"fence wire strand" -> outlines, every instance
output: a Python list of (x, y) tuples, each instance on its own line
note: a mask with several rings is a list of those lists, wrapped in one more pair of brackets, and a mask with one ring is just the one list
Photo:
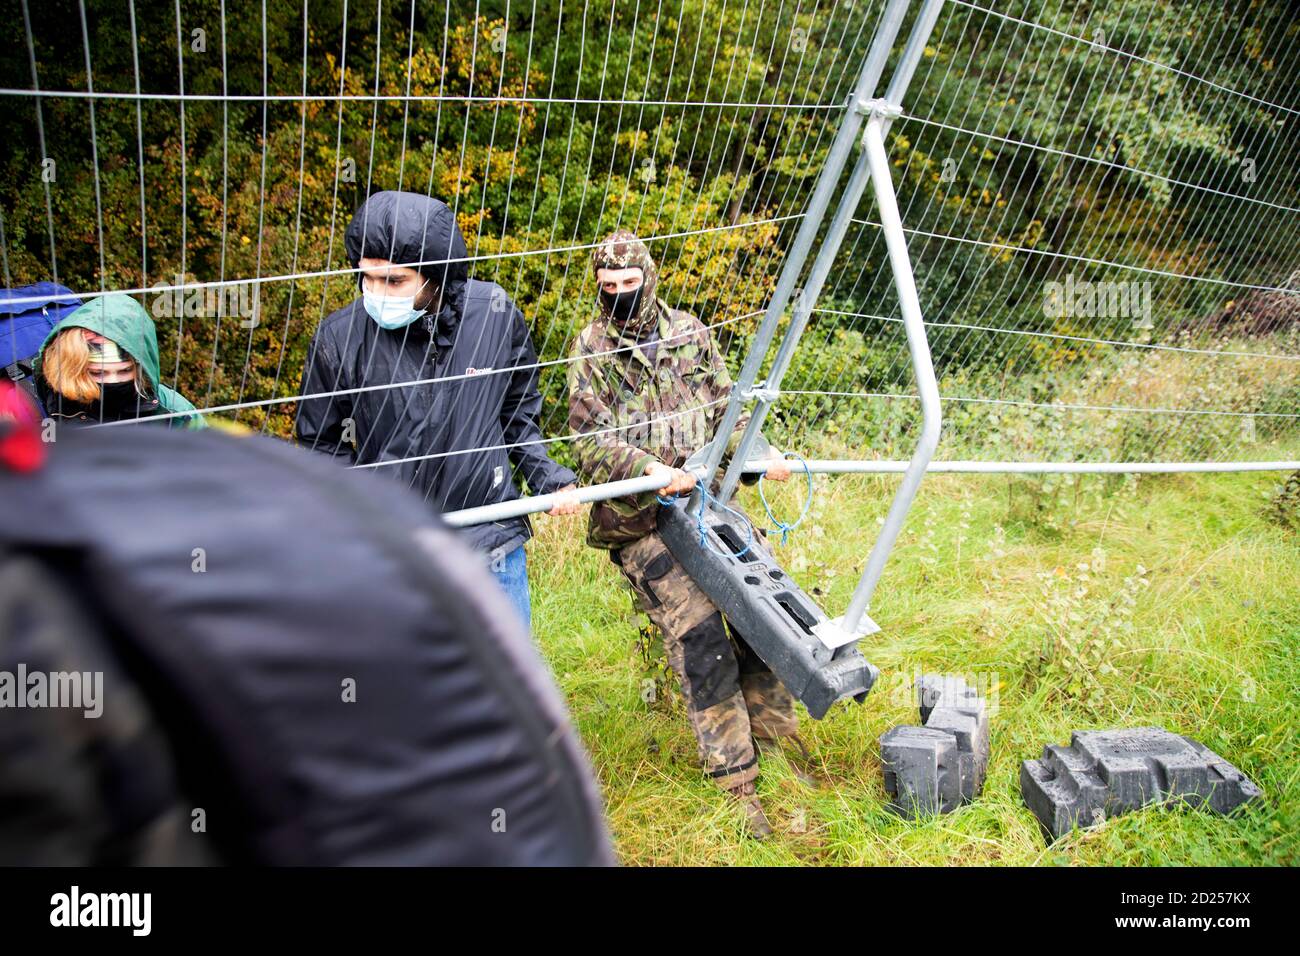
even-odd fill
[[(302, 394), (299, 378), (309, 338), (329, 314), (356, 298), (357, 278), (341, 251), (341, 232), (362, 200), (378, 189), (409, 189), (444, 199), (462, 224), (471, 276), (497, 283), (527, 317), (538, 361), (489, 374), (539, 373), (543, 443), (562, 461), (572, 454), (565, 385), (577, 335), (598, 309), (588, 253), (614, 227), (633, 228), (658, 256), (664, 298), (700, 318), (738, 369), (770, 296), (885, 4), (807, 0), (659, 0), (450, 4), (222, 1), (216, 18), (181, 0), (159, 15), (80, 0), (76, 49), (65, 55), (65, 27), (22, 0), (23, 46), (0, 61), (0, 99), (8, 109), (14, 166), (35, 173), (0, 201), (0, 262), (7, 287), (48, 279), (70, 285), (84, 300), (119, 291), (138, 297), (156, 318), (166, 379), (207, 413), (292, 440), (299, 402), (380, 391), (405, 410), (422, 387), (467, 377), (401, 378)], [(1300, 197), (1297, 87), (1300, 23), (1285, 3), (1202, 10), (1199, 18), (1126, 0), (1085, 8), (1047, 0), (991, 5), (951, 0), (943, 8), (887, 145), (947, 418), (938, 459), (1035, 462), (1293, 460), (1300, 445)], [(908, 353), (873, 200), (863, 201), (820, 298), (768, 425), (773, 441), (821, 458), (906, 458), (919, 421)], [(442, 457), (442, 453), (374, 462), (369, 468)], [(446, 456), (515, 448), (510, 444), (445, 452)]]

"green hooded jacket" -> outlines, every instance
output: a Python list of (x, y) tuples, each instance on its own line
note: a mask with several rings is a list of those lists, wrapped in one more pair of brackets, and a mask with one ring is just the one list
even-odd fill
[[(160, 382), (160, 358), (154, 322), (142, 306), (134, 299), (124, 294), (109, 294), (92, 300), (68, 315), (47, 336), (33, 364), (35, 375), (40, 376), (40, 366), (45, 350), (60, 333), (70, 327), (84, 328), (110, 339), (142, 366), (164, 413), (195, 412), (195, 406), (177, 392)], [(203, 428), (207, 426), (201, 415), (170, 420), (190, 428)]]

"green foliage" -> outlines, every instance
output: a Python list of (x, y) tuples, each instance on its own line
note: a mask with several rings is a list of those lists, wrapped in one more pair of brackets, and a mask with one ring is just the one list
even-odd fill
[(1037, 671), (1031, 672), (1035, 680), (1047, 683), (1049, 696), (1059, 694), (1076, 700), (1085, 707), (1099, 707), (1107, 697), (1108, 680), (1118, 673), (1111, 662), (1124, 650), (1126, 637), (1133, 630), (1132, 615), (1141, 591), (1150, 585), (1147, 569), (1139, 564), (1123, 580), (1122, 584), (1100, 599), (1093, 595), (1093, 578), (1106, 572), (1106, 552), (1102, 547), (1093, 548), (1090, 562), (1078, 562), (1071, 570), (1060, 566), (1036, 574), (1042, 583), (1041, 615), (1046, 633)]
[[(744, 225), (796, 211), (799, 185), (818, 173), (835, 112), (661, 104), (828, 102), (831, 73), (807, 82), (815, 63), (858, 61), (867, 39), (841, 21), (815, 55), (790, 50), (795, 14), (732, 10), (693, 0), (674, 10), (588, 9), (549, 3), (532, 11), (491, 3), (447, 13), (400, 6), (384, 13), (313, 3), (305, 37), (301, 10), (272, 4), (264, 29), (258, 4), (228, 3), (224, 24), (216, 0), (186, 0), (180, 16), (139, 14), (133, 34), (127, 9), (92, 9), (88, 42), (96, 90), (134, 91), (136, 51), (144, 100), (94, 100), (94, 140), (88, 100), (49, 96), (38, 101), (48, 147), (38, 148), (37, 101), (0, 119), (7, 148), (0, 192), (10, 284), (57, 276), (76, 288), (147, 288), (156, 284), (286, 275), (346, 269), (340, 237), (353, 211), (371, 190), (405, 188), (438, 195), (455, 208), (480, 277), (504, 284), (531, 320), (543, 361), (556, 359), (594, 311), (587, 246), (618, 225), (632, 225), (645, 235), (682, 235), (658, 245), (667, 297), (713, 322), (727, 321), (727, 341), (750, 331), (779, 268), (779, 224)], [(259, 286), (260, 322), (252, 330), (211, 316), (159, 323), (164, 363), (182, 390), (204, 405), (294, 394), (307, 342), (320, 319), (355, 295), (351, 279), (337, 274)], [(36, 57), (44, 90), (87, 89), (77, 4), (51, 0), (34, 20)], [(9, 88), (33, 85), (25, 48), (16, 43), (0, 53), (0, 78)], [(562, 428), (562, 369), (543, 374), (550, 426)], [(290, 98), (267, 102), (209, 99), (177, 103), (181, 72), (191, 97), (269, 93)], [(293, 405), (279, 405), (266, 424), (283, 435), (291, 425)], [(49, 185), (57, 257), (49, 249), (45, 196)], [(56, 182), (40, 181), (42, 154), (56, 161)], [(830, 27), (830, 18), (799, 14), (803, 29)], [(206, 50), (195, 50), (194, 29), (206, 31)]]
[[(87, 48), (95, 91), (145, 92), (144, 99), (13, 98), (0, 123), (6, 148), (0, 183), (8, 284), (57, 277), (78, 289), (128, 288), (345, 270), (341, 234), (355, 207), (375, 188), (409, 188), (440, 196), (456, 208), (480, 277), (501, 282), (529, 316), (543, 361), (555, 361), (594, 310), (586, 247), (617, 224), (676, 239), (657, 242), (667, 298), (715, 324), (731, 355), (745, 346), (770, 293), (796, 221), (831, 142), (842, 104), (869, 43), (877, 11), (833, 3), (755, 7), (688, 0), (662, 7), (484, 3), (468, 8), (385, 5), (383, 15), (334, 0), (310, 4), (308, 22), (293, 4), (226, 3), (185, 0), (177, 24), (172, 8), (139, 4), (133, 31), (127, 5), (89, 4), (84, 50), (77, 3), (52, 0), (31, 9), (39, 86), (47, 91), (88, 89)], [(889, 145), (937, 365), (942, 372), (1049, 373), (1098, 358), (1091, 346), (965, 330), (962, 323), (1131, 339), (1130, 319), (1044, 319), (1042, 285), (1068, 265), (1084, 279), (1134, 279), (1132, 272), (1034, 254), (1067, 253), (1250, 282), (1270, 276), (1297, 241), (1295, 218), (1203, 191), (1176, 186), (1178, 179), (1295, 206), (1295, 143), (1264, 102), (1292, 102), (1295, 84), (1268, 52), (1298, 27), (1282, 3), (1162, 5), (1126, 0), (1099, 12), (1072, 0), (1034, 0), (1017, 15), (1086, 39), (1080, 43), (949, 5), (941, 16)], [(256, 329), (225, 315), (159, 320), (164, 368), (182, 391), (203, 405), (294, 395), (306, 345), (320, 319), (355, 295), (351, 278), (341, 274), (259, 283)], [(904, 388), (892, 285), (876, 226), (855, 225), (787, 384), (813, 390), (890, 391)], [(1156, 341), (1172, 341), (1224, 306), (1222, 286), (1155, 277)], [(34, 85), (25, 43), (0, 49), (0, 83), (14, 89)], [(563, 370), (543, 370), (548, 433), (564, 432)], [(838, 418), (834, 401), (809, 400), (808, 421), (833, 436), (862, 424)], [(244, 412), (245, 420), (287, 434), (293, 404)], [(1153, 63), (1188, 69), (1257, 98), (1226, 95)], [(871, 423), (886, 440), (909, 433), (906, 417), (891, 413)], [(1247, 189), (1239, 180), (1244, 159), (1256, 161), (1259, 180)], [(56, 181), (41, 181), (43, 157), (55, 161)], [(279, 99), (220, 99), (268, 93)]]
[(1291, 474), (1277, 490), (1270, 503), (1269, 516), (1279, 524), (1293, 531), (1300, 532), (1300, 471)]

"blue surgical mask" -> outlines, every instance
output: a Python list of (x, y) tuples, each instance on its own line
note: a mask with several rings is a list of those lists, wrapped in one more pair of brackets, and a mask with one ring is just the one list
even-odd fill
[(425, 309), (414, 309), (414, 302), (427, 283), (427, 279), (415, 296), (399, 297), (388, 295), (382, 295), (363, 290), (363, 305), (366, 311), (379, 326), (385, 329), (394, 330), (410, 325), (424, 313)]

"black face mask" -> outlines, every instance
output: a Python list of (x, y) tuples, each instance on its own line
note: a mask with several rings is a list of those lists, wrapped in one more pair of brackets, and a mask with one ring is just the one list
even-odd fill
[(624, 326), (637, 317), (641, 300), (643, 285), (634, 290), (616, 293), (611, 293), (601, 290), (600, 294), (602, 301), (610, 312), (615, 322)]
[(140, 396), (133, 381), (102, 384), (100, 404), (106, 419), (112, 418), (135, 417), (144, 406), (148, 404), (148, 400)]

